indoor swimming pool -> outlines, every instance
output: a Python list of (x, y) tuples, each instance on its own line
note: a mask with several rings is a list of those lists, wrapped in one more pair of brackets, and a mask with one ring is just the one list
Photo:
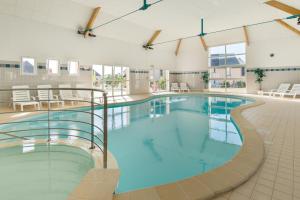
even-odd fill
[[(172, 96), (160, 96), (139, 102), (114, 105), (109, 108), (108, 119), (108, 149), (113, 154), (117, 161), (119, 166), (121, 175), (116, 192), (121, 193), (145, 188), (169, 183), (203, 173), (221, 166), (233, 158), (239, 150), (243, 142), (242, 136), (232, 120), (229, 112), (234, 108), (251, 102), (251, 100), (242, 97), (228, 96), (188, 95), (174, 95)], [(67, 134), (79, 135), (83, 137), (89, 137), (84, 133), (76, 130), (88, 130), (91, 128), (87, 124), (64, 122), (59, 119), (69, 119), (90, 122), (89, 116), (83, 113), (69, 112), (54, 112), (49, 116), (57, 121), (51, 122), (51, 127), (68, 127), (75, 130), (69, 132), (62, 130), (51, 130), (51, 139), (65, 139), (74, 140), (79, 139)], [(46, 122), (34, 123), (29, 123), (17, 124), (13, 126), (9, 125), (3, 125), (0, 130), (4, 131), (21, 129), (25, 126), (36, 128), (42, 126), (47, 126)], [(29, 118), (32, 120), (39, 120), (48, 117), (44, 114), (40, 114)], [(34, 131), (18, 133), (18, 136), (33, 134)], [(101, 116), (102, 114), (101, 108), (97, 108), (96, 113)], [(97, 118), (96, 121), (100, 127), (103, 121)], [(95, 129), (100, 138), (102, 133)], [(1, 135), (2, 138), (7, 136)], [(44, 132), (45, 136), (48, 134)]]

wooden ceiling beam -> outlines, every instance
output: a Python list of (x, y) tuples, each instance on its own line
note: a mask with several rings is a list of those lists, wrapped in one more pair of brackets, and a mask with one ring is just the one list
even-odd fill
[(178, 56), (179, 50), (181, 45), (182, 39), (179, 39), (177, 45), (175, 53), (176, 56)]
[(153, 34), (151, 38), (149, 40), (146, 45), (149, 46), (151, 46), (156, 39), (158, 37), (162, 30), (156, 30)]
[(203, 47), (206, 52), (208, 49), (208, 47), (203, 37), (204, 36), (200, 36), (200, 40)]
[(94, 8), (94, 9), (90, 18), (86, 26), (84, 36), (85, 37), (89, 34), (90, 30), (91, 28), (92, 30), (95, 21), (98, 15), (101, 8), (102, 7), (98, 7)]
[(276, 20), (276, 22), (277, 22), (284, 27), (295, 33), (300, 36), (300, 31), (287, 23), (280, 19)]
[(250, 44), (248, 30), (246, 26), (243, 26), (244, 36), (245, 37), (245, 41), (248, 47)]
[(288, 13), (292, 15), (296, 15), (300, 14), (300, 10), (291, 6), (288, 5), (280, 2), (276, 0), (270, 0), (264, 3), (266, 4), (273, 7)]

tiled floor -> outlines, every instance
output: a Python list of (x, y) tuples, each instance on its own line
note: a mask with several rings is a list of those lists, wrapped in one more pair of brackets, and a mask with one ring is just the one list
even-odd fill
[(257, 129), (259, 133), (264, 139), (266, 151), (266, 159), (258, 173), (247, 182), (233, 191), (214, 199), (215, 200), (246, 200), (250, 199), (255, 200), (293, 200), (300, 199), (300, 102), (265, 98), (266, 104), (253, 108), (251, 108), (243, 112), (243, 116), (247, 118)]

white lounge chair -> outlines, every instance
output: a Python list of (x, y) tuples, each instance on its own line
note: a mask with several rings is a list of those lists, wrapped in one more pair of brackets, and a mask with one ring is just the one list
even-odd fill
[(73, 91), (71, 89), (71, 85), (67, 84), (61, 84), (57, 87), (62, 88), (70, 88), (70, 91), (69, 89), (67, 90), (59, 90), (59, 93), (61, 100), (66, 101), (70, 101), (72, 105), (74, 105), (74, 101), (76, 102), (80, 101), (84, 101), (82, 100), (84, 99), (77, 96), (73, 95)]
[[(91, 101), (91, 91), (89, 90), (77, 90), (77, 95), (78, 97), (83, 99), (87, 101)], [(91, 88), (84, 84), (76, 84), (76, 88), (80, 88), (87, 89)]]
[[(53, 91), (51, 90), (38, 90), (38, 97), (37, 97), (40, 103), (40, 106), (42, 106), (42, 103), (47, 103), (50, 110), (50, 106), (51, 104), (55, 104), (59, 105), (60, 104), (63, 108), (64, 104), (64, 101), (59, 100), (57, 95), (53, 95)], [(53, 87), (50, 85), (38, 85), (37, 88), (40, 89), (48, 89)]]
[(178, 87), (178, 83), (171, 83), (171, 91), (177, 92), (176, 91), (180, 92), (180, 88)]
[(266, 94), (270, 96), (275, 95), (279, 93), (282, 93), (287, 92), (291, 84), (287, 83), (281, 83), (277, 89), (273, 89), (269, 91), (265, 92), (262, 92), (263, 96), (264, 95)]
[(190, 90), (187, 85), (187, 83), (180, 83), (180, 90), (184, 92), (185, 91), (189, 92)]
[(280, 95), (282, 97), (289, 96), (295, 98), (296, 98), (297, 95), (300, 95), (300, 84), (294, 84), (291, 89), (292, 90), (287, 90), (286, 92), (282, 92), (274, 93)]
[(18, 89), (29, 89), (29, 86), (25, 85), (21, 86), (12, 86), (12, 89), (14, 89), (12, 92), (12, 99), (14, 112), (16, 110), (16, 106), (19, 105), (21, 109), (22, 112), (24, 109), (23, 107), (28, 105), (32, 105), (36, 108), (40, 109), (40, 105), (39, 102), (35, 101), (35, 97), (31, 96), (30, 95), (30, 91), (28, 90), (15, 90)]

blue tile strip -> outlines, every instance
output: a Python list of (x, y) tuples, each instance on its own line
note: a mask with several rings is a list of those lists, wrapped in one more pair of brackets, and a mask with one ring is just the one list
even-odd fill
[[(300, 71), (300, 67), (286, 67), (282, 68), (284, 67), (269, 68), (265, 68), (257, 67), (265, 71), (266, 72), (271, 72), (286, 71)], [(255, 72), (253, 71), (257, 68), (252, 68), (254, 69), (247, 69), (247, 72)]]
[(145, 74), (148, 74), (149, 72), (150, 71), (140, 70), (130, 70), (130, 73)]
[[(20, 65), (18, 64), (0, 64), (0, 68), (20, 68)], [(43, 70), (41, 69), (46, 69), (46, 66), (41, 64), (40, 63), (37, 67), (37, 69)], [(85, 69), (87, 68), (81, 67), (80, 66), (80, 70), (83, 71), (91, 71), (91, 68)], [(64, 66), (62, 66), (61, 65), (60, 70), (68, 70), (68, 67)]]

